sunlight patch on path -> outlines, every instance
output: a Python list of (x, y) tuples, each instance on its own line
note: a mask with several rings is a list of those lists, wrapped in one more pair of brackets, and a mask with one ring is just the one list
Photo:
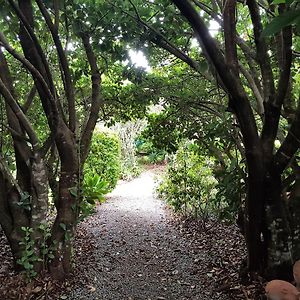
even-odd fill
[(125, 182), (123, 181), (119, 183), (114, 191), (107, 195), (107, 200), (114, 199), (120, 199), (126, 198), (126, 201), (117, 201), (114, 203), (114, 207), (121, 212), (129, 212), (138, 211), (138, 214), (144, 214), (148, 216), (151, 215), (155, 218), (158, 216), (165, 216), (165, 211), (161, 202), (153, 197), (153, 193), (155, 193), (155, 189), (156, 185), (155, 180), (155, 175), (151, 172), (143, 172), (141, 176), (137, 178), (130, 182)]

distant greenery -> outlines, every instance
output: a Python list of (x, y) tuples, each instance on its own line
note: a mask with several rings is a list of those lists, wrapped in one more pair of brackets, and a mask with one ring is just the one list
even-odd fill
[(136, 177), (140, 174), (142, 170), (137, 160), (136, 151), (137, 151), (136, 147), (135, 140), (145, 126), (144, 120), (140, 119), (136, 119), (125, 123), (121, 122), (115, 125), (112, 129), (117, 133), (120, 140), (121, 146), (121, 178), (125, 180), (130, 180)]
[(140, 137), (137, 138), (135, 142), (137, 154), (139, 157), (139, 162), (143, 164), (151, 164), (162, 163), (165, 159), (167, 153), (165, 150), (154, 147), (152, 142), (142, 133)]
[(168, 116), (168, 112), (166, 111), (159, 113), (154, 113), (147, 115), (147, 126), (141, 134), (141, 140), (144, 140), (144, 142), (149, 142), (145, 145), (141, 144), (140, 146), (144, 146), (148, 153), (154, 152), (163, 151), (170, 153), (175, 152), (178, 148), (178, 144), (182, 138), (183, 134), (182, 133), (173, 119)]

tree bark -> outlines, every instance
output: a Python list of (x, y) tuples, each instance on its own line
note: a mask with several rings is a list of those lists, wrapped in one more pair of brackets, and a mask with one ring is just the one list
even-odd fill
[(263, 29), (257, 0), (247, 0), (252, 22), (258, 59), (261, 69), (265, 111), (265, 117), (261, 136), (258, 135), (258, 131), (248, 97), (239, 78), (236, 67), (235, 27), (234, 0), (228, 1), (224, 9), (224, 22), (227, 29), (225, 33), (225, 50), (226, 60), (214, 40), (210, 35), (208, 29), (199, 14), (187, 0), (172, 0), (192, 26), (201, 44), (218, 73), (229, 97), (229, 105), (237, 118), (243, 138), (248, 175), (247, 183), (248, 187), (245, 211), (245, 236), (248, 253), (248, 268), (250, 272), (260, 272), (272, 278), (290, 279), (292, 263), (298, 255), (292, 248), (297, 249), (296, 237), (299, 233), (297, 225), (294, 234), (288, 221), (286, 208), (282, 198), (281, 175), (299, 148), (300, 118), (300, 104), (287, 136), (279, 150), (274, 155), (274, 142), (277, 135), (282, 106), (288, 89), (291, 65), (291, 50), (292, 36), (290, 28), (282, 30), (282, 52), (284, 63), (280, 69), (278, 87), (275, 91), (274, 77), (266, 41), (261, 35)]
[(57, 279), (63, 279), (70, 273), (72, 266), (72, 241), (78, 215), (79, 197), (78, 183), (79, 177), (79, 160), (75, 139), (71, 131), (64, 123), (60, 123), (58, 127), (56, 142), (60, 158), (61, 164), (59, 187), (59, 194), (55, 204), (57, 211), (57, 215), (52, 228), (52, 233), (50, 241), (50, 245), (54, 247), (54, 259), (49, 264), (50, 274)]

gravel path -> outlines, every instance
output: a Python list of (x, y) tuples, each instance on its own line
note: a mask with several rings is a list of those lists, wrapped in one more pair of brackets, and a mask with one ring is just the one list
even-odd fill
[(207, 252), (203, 254), (199, 251), (192, 251), (191, 239), (187, 238), (174, 226), (169, 221), (169, 215), (162, 202), (154, 197), (155, 177), (153, 171), (147, 171), (138, 178), (130, 182), (122, 182), (117, 187), (108, 197), (108, 201), (98, 207), (96, 215), (89, 219), (88, 224), (85, 229), (92, 238), (95, 246), (92, 263), (86, 263), (84, 276), (90, 282), (77, 285), (67, 299), (136, 300), (191, 299), (195, 300), (218, 299), (230, 299), (215, 293), (213, 288), (208, 289), (209, 277), (202, 273), (201, 268), (209, 258)]

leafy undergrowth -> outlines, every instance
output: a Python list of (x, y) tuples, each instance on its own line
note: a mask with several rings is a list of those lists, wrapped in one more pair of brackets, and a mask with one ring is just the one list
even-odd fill
[(29, 282), (24, 275), (16, 273), (13, 269), (12, 259), (8, 245), (0, 226), (0, 282), (0, 299), (11, 300), (29, 300), (33, 299), (48, 300), (67, 299), (66, 295), (72, 288), (76, 281), (76, 276), (80, 268), (80, 263), (85, 260), (93, 251), (94, 246), (93, 241), (89, 238), (88, 233), (80, 224), (76, 233), (75, 246), (75, 250), (76, 260), (74, 269), (69, 279), (61, 282), (51, 279), (48, 274), (46, 274)]
[(182, 234), (186, 236), (190, 241), (191, 247), (191, 251), (214, 253), (206, 256), (213, 258), (209, 261), (206, 261), (206, 265), (202, 267), (202, 272), (198, 275), (208, 279), (208, 286), (212, 286), (215, 292), (227, 295), (228, 299), (241, 299), (254, 300), (265, 299), (264, 294), (264, 280), (257, 275), (257, 280), (251, 282), (244, 278), (246, 282), (241, 283), (240, 269), (246, 254), (244, 241), (236, 225), (227, 225), (223, 222), (208, 221), (204, 224), (198, 220), (187, 218), (174, 217), (171, 222), (178, 227)]

